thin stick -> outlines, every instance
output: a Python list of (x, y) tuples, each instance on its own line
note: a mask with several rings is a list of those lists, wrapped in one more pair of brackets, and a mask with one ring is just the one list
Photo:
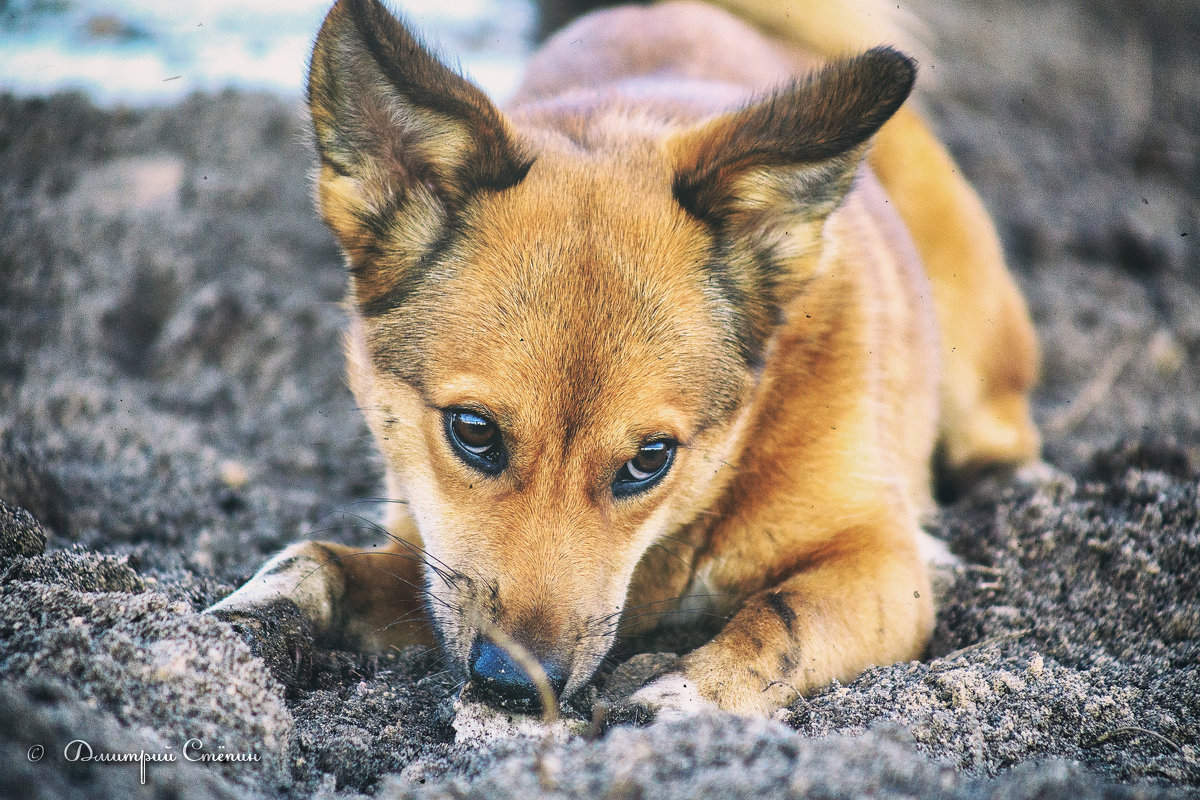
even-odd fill
[(1044, 426), (1046, 430), (1056, 433), (1066, 433), (1073, 429), (1107, 398), (1120, 374), (1134, 357), (1137, 348), (1133, 342), (1126, 341), (1121, 344), (1104, 363), (1092, 381), (1088, 383), (1068, 405), (1049, 415)]
[(527, 673), (537, 690), (542, 707), (542, 716), (544, 724), (551, 724), (559, 720), (558, 701), (544, 669), (535, 657), (522, 645), (490, 621), (481, 620), (480, 627), (482, 633), (501, 649)]
[(1013, 639), (1018, 639), (1030, 633), (1032, 629), (1027, 628), (993, 636), (959, 649), (940, 657), (939, 660), (945, 662), (956, 658), (969, 652), (987, 647), (994, 644)]
[(1187, 761), (1191, 762), (1180, 745), (1167, 737), (1152, 730), (1136, 726), (1124, 726), (1104, 733), (1093, 741), (1093, 745), (1102, 744), (1119, 735), (1126, 734), (1139, 734), (1151, 737), (1168, 746)]

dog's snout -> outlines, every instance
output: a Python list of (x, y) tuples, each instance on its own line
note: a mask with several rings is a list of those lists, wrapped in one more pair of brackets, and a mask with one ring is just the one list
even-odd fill
[[(487, 639), (481, 638), (474, 643), (469, 656), (469, 670), (473, 687), (485, 700), (504, 707), (515, 705), (522, 708), (537, 708), (540, 704), (540, 690), (531, 676), (506, 649)], [(560, 698), (567, 679), (567, 673), (561, 666), (547, 659), (538, 659), (556, 699)]]

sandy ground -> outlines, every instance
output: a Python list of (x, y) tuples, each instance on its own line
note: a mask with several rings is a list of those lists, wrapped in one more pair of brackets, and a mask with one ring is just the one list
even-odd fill
[[(921, 4), (937, 53), (926, 64), (925, 104), (994, 212), (1043, 338), (1046, 377), (1036, 399), (1050, 467), (1008, 484), (985, 484), (946, 510), (934, 528), (966, 562), (949, 581), (929, 659), (872, 670), (847, 686), (832, 686), (768, 721), (713, 714), (674, 724), (612, 729), (604, 737), (454, 712), (456, 677), (437, 654), (413, 649), (376, 657), (316, 649), (311, 679), (282, 686), (229, 627), (199, 614), (284, 544), (311, 535), (365, 545), (374, 541), (381, 467), (341, 377), (342, 271), (334, 244), (311, 212), (301, 111), (268, 96), (219, 94), (149, 111), (102, 112), (75, 95), (28, 101), (0, 97), (0, 725), (0, 797), (482, 797), (882, 797), (974, 798), (1185, 797), (1200, 791), (1200, 222), (1200, 22), (1198, 3), (1156, 0), (1130, 18), (1081, 3), (988, 2)], [(665, 638), (623, 665), (580, 705), (616, 695), (669, 658)], [(176, 761), (140, 764), (71, 761), (80, 740), (95, 753), (133, 753)], [(199, 753), (253, 754), (255, 761), (193, 762)]]

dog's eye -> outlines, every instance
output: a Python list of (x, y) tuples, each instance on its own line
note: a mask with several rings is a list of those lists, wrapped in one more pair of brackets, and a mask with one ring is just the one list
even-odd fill
[(675, 442), (668, 440), (655, 440), (642, 445), (636, 456), (625, 463), (618, 472), (612, 488), (615, 497), (625, 497), (647, 490), (659, 481), (670, 468), (677, 446)]
[(502, 471), (505, 465), (505, 461), (500, 432), (495, 422), (475, 412), (461, 409), (450, 409), (444, 412), (447, 436), (457, 455), (470, 466), (487, 474), (494, 475)]

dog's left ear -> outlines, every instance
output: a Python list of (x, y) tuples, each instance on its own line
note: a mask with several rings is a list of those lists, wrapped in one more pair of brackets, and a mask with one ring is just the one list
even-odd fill
[[(893, 49), (879, 47), (854, 58), (834, 63), (806, 80), (790, 85), (743, 109), (717, 117), (674, 136), (666, 145), (675, 163), (674, 195), (685, 210), (729, 237), (752, 236), (758, 243), (794, 233), (797, 225), (818, 224), (839, 205), (849, 189), (870, 137), (896, 112), (912, 90), (916, 74), (915, 62)], [(797, 236), (794, 247), (803, 247), (804, 236)]]
[(308, 95), (320, 165), (318, 189), (322, 215), (339, 239), (350, 263), (354, 297), (363, 306), (384, 301), (453, 221), (461, 209), (478, 192), (503, 190), (520, 183), (532, 162), (515, 140), (509, 124), (482, 91), (431, 55), (378, 0), (339, 0), (331, 9), (317, 37), (310, 65)]

